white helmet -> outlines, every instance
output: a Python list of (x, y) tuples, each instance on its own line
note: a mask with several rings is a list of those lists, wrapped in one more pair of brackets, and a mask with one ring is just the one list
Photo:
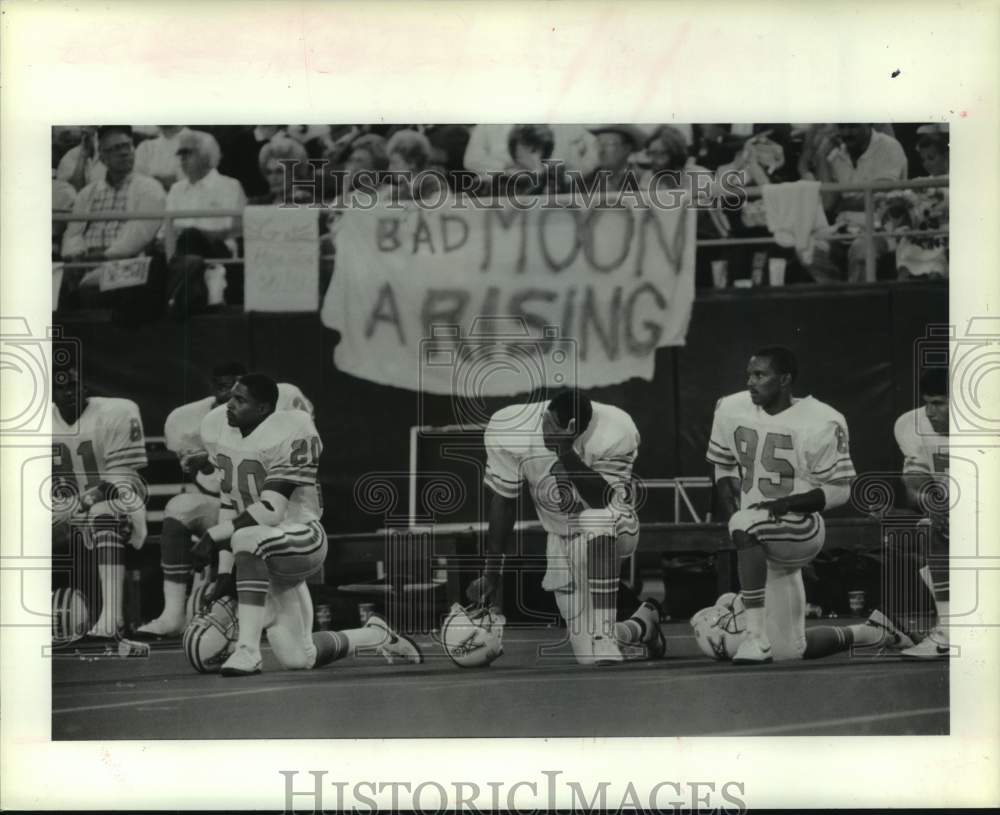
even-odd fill
[(196, 671), (203, 673), (217, 672), (233, 650), (238, 636), (237, 603), (233, 597), (224, 597), (213, 604), (211, 608), (195, 616), (185, 630), (182, 641), (183, 650), (189, 662)]
[(730, 660), (746, 636), (745, 608), (741, 595), (726, 593), (717, 600), (715, 605), (697, 612), (690, 620), (699, 649), (707, 656), (720, 660)]
[(52, 597), (52, 638), (54, 643), (66, 643), (77, 639), (84, 635), (89, 629), (89, 613), (85, 597), (80, 590), (67, 588), (59, 588), (54, 591)]
[(467, 609), (455, 602), (442, 625), (440, 639), (446, 653), (456, 665), (466, 668), (487, 666), (503, 654), (502, 639), (503, 627), (506, 623), (504, 616), (485, 608)]

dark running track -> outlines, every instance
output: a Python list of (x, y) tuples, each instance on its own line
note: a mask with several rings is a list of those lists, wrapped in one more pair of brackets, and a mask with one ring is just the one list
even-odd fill
[(670, 654), (665, 660), (601, 667), (577, 666), (558, 654), (538, 658), (538, 647), (559, 638), (558, 630), (507, 630), (504, 655), (488, 669), (464, 670), (455, 667), (428, 637), (421, 640), (427, 664), (391, 667), (378, 657), (345, 660), (312, 672), (281, 672), (266, 649), (264, 674), (239, 680), (192, 673), (177, 643), (155, 647), (149, 659), (90, 659), (62, 656), (53, 659), (53, 740), (142, 739), (444, 737), (634, 737), (734, 735), (936, 735), (949, 733), (948, 662), (909, 662), (896, 657), (850, 656), (749, 668), (713, 662), (699, 655), (685, 623), (665, 625)]

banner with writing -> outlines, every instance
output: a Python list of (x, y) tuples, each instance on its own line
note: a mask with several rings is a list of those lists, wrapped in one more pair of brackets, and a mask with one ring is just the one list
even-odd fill
[(655, 348), (684, 343), (694, 295), (695, 214), (685, 208), (564, 206), (532, 209), (476, 209), (467, 205), (441, 209), (397, 208), (346, 211), (336, 226), (336, 269), (322, 308), (323, 323), (343, 334), (334, 354), (337, 368), (367, 380), (412, 390), (469, 397), (513, 395), (544, 385), (592, 387), (622, 382), (633, 377), (652, 379)]
[(287, 312), (316, 311), (319, 307), (319, 210), (306, 208), (281, 208), (274, 206), (247, 206), (243, 215), (243, 230), (245, 246), (245, 311)]

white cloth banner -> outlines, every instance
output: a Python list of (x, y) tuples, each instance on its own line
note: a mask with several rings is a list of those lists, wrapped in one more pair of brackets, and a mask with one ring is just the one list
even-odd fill
[(307, 208), (282, 208), (275, 206), (249, 206), (244, 209), (243, 228), (245, 247), (245, 278), (244, 307), (246, 311), (281, 312), (317, 311), (319, 303), (319, 210)]
[(336, 268), (320, 314), (325, 325), (343, 334), (334, 356), (338, 369), (377, 383), (426, 392), (468, 397), (514, 395), (542, 386), (576, 385), (587, 388), (653, 376), (655, 348), (684, 343), (694, 295), (695, 219), (693, 211), (636, 206), (590, 208), (567, 206), (530, 209), (476, 209), (469, 205), (433, 210), (400, 207), (346, 211), (336, 228)]

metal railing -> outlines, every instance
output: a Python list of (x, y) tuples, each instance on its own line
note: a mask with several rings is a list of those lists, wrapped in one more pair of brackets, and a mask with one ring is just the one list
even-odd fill
[[(949, 235), (950, 229), (875, 231), (875, 194), (881, 192), (937, 188), (946, 188), (950, 185), (948, 175), (902, 181), (889, 181), (860, 184), (824, 183), (820, 185), (820, 194), (861, 193), (863, 197), (864, 228), (861, 234), (830, 234), (822, 236), (826, 240), (840, 242), (853, 242), (862, 236), (866, 241), (865, 264), (865, 282), (876, 281), (875, 238), (935, 237)], [(172, 255), (176, 246), (177, 227), (174, 222), (179, 219), (200, 218), (242, 218), (243, 210), (215, 210), (199, 209), (170, 211), (110, 211), (94, 213), (76, 213), (54, 212), (51, 219), (56, 222), (127, 220), (159, 220), (163, 222), (163, 238), (168, 257)], [(737, 246), (742, 245), (775, 245), (774, 237), (755, 237), (751, 238), (726, 238), (697, 240), (697, 247)], [(64, 269), (89, 269), (100, 265), (102, 261), (64, 261)], [(243, 257), (205, 259), (209, 263), (226, 264), (243, 263)], [(748, 197), (762, 196), (762, 187), (748, 187), (744, 190)], [(347, 206), (309, 207), (318, 211), (346, 211)], [(323, 255), (319, 260), (333, 260), (333, 255)], [(558, 196), (555, 200), (572, 200), (564, 196)]]

